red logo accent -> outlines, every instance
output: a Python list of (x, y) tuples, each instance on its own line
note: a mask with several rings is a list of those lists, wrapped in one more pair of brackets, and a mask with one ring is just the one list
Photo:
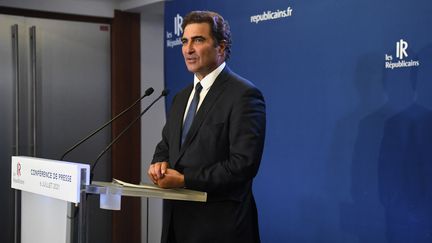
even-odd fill
[(17, 175), (20, 176), (21, 176), (21, 165), (19, 161), (17, 164)]
[(109, 26), (103, 25), (100, 26), (100, 31), (109, 31)]

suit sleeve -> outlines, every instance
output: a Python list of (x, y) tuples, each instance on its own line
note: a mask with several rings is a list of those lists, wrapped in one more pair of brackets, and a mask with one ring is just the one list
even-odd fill
[(223, 191), (229, 189), (241, 187), (251, 181), (257, 173), (260, 163), (263, 150), (265, 134), (266, 120), (265, 104), (264, 99), (260, 91), (253, 86), (246, 90), (234, 101), (228, 122), (229, 129), (226, 150), (230, 152), (226, 160), (222, 160), (205, 167), (193, 168), (187, 168), (183, 171), (185, 176), (185, 184), (187, 188), (208, 192), (217, 191)]
[(162, 139), (157, 145), (154, 153), (153, 158), (151, 163), (154, 164), (153, 163), (165, 161), (169, 161), (169, 146), (167, 141), (168, 127), (166, 123), (162, 131)]
[[(167, 121), (164, 126), (162, 132), (162, 139), (156, 146), (152, 161), (152, 165), (153, 163), (165, 161), (169, 161), (169, 134), (170, 134), (168, 121), (170, 120), (167, 117)], [(177, 95), (173, 97), (172, 105), (173, 103), (174, 105)]]

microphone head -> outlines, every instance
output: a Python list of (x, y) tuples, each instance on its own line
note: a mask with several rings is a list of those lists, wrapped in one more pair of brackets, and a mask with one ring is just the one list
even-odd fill
[(167, 96), (169, 93), (170, 92), (169, 89), (166, 89), (162, 91), (161, 96)]
[(154, 91), (155, 90), (151, 87), (149, 88), (145, 91), (145, 96), (147, 96), (151, 95)]

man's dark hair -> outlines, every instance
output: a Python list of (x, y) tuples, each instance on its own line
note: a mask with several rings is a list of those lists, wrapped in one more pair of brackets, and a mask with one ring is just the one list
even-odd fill
[(216, 45), (218, 45), (222, 42), (224, 42), (226, 47), (225, 48), (225, 60), (229, 59), (231, 52), (231, 44), (232, 44), (230, 27), (227, 21), (225, 21), (223, 17), (219, 14), (215, 12), (207, 11), (192, 11), (186, 15), (182, 24), (183, 31), (187, 25), (195, 23), (207, 23), (210, 25), (211, 33)]

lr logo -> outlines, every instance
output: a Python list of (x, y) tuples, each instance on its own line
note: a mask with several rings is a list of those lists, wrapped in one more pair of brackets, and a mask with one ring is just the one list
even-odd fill
[(400, 41), (396, 43), (396, 57), (400, 59), (404, 59), (403, 58), (408, 56), (406, 50), (408, 47), (408, 42), (407, 42), (402, 39), (400, 39)]
[(19, 161), (17, 164), (17, 175), (18, 177), (21, 176), (21, 164)]
[(177, 14), (175, 18), (174, 19), (174, 31), (175, 35), (180, 36), (183, 31), (182, 26), (183, 21), (183, 17), (178, 14)]
[(385, 54), (385, 68), (388, 69), (402, 68), (411, 67), (415, 67), (420, 66), (420, 61), (418, 60), (414, 60), (410, 59), (410, 60), (404, 58), (408, 57), (407, 50), (408, 46), (408, 42), (403, 40), (404, 39), (400, 39), (396, 44), (396, 57), (397, 57), (396, 61), (393, 61), (393, 56), (391, 55)]
[(176, 46), (181, 46), (182, 44), (181, 38), (180, 38), (183, 32), (182, 26), (183, 22), (183, 18), (178, 12), (174, 18), (174, 33), (172, 32), (167, 31), (166, 34), (166, 46), (172, 48)]

